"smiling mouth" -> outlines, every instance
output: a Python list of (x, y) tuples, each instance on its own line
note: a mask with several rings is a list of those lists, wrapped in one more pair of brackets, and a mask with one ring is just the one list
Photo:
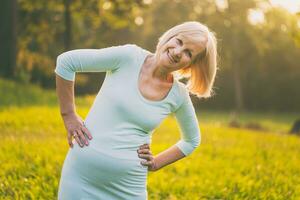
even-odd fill
[(170, 56), (169, 51), (168, 49), (167, 54), (168, 56), (171, 62), (171, 63), (175, 63), (175, 61), (171, 55)]

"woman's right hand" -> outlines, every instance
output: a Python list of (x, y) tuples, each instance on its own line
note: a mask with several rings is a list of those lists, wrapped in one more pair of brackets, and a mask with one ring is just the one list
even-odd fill
[(71, 148), (73, 148), (72, 137), (74, 137), (74, 138), (78, 144), (82, 147), (85, 145), (88, 146), (89, 142), (88, 143), (88, 139), (91, 140), (92, 138), (92, 137), (88, 129), (85, 127), (84, 122), (80, 116), (76, 114), (69, 114), (64, 116), (63, 115), (63, 119), (65, 127), (67, 131), (67, 135), (68, 143)]

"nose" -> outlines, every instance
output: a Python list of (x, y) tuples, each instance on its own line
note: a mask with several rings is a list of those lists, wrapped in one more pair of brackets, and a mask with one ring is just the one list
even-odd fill
[(176, 60), (179, 60), (181, 58), (182, 50), (181, 48), (175, 48), (174, 53), (175, 58), (176, 56)]

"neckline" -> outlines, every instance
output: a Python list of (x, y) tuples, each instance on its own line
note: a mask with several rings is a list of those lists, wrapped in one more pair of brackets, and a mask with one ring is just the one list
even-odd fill
[(143, 65), (146, 60), (147, 56), (150, 55), (150, 52), (146, 51), (146, 53), (145, 51), (141, 60), (138, 65), (139, 66), (137, 72), (138, 70), (136, 81), (136, 88), (138, 95), (142, 101), (143, 101), (150, 104), (159, 104), (165, 102), (171, 95), (175, 87), (176, 81), (175, 77), (173, 77), (173, 82), (171, 87), (167, 94), (163, 99), (159, 100), (152, 100), (145, 98), (142, 94), (139, 89), (139, 80), (142, 68)]

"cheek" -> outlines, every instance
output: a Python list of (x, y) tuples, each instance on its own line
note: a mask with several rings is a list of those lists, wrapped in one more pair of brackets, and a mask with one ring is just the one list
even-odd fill
[(158, 62), (161, 63), (161, 62), (165, 62), (166, 57), (164, 56), (166, 56), (165, 53), (166, 52), (160, 52), (159, 56), (158, 57)]
[(191, 61), (190, 57), (186, 56), (182, 59), (182, 64), (184, 65), (188, 65), (192, 62)]
[(169, 62), (170, 62), (167, 52), (168, 51), (164, 51), (161, 55), (160, 60), (163, 62), (170, 64)]

